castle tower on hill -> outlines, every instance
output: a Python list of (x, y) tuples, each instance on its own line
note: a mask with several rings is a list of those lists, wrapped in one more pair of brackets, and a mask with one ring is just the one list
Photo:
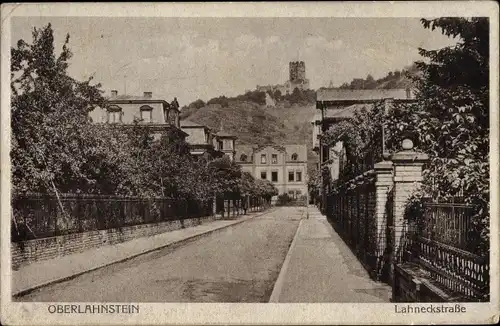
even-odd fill
[(305, 73), (305, 65), (304, 61), (297, 61), (293, 62), (289, 62), (289, 68), (290, 82), (296, 83), (301, 81), (305, 81), (306, 80)]
[(258, 84), (256, 88), (258, 91), (269, 92), (274, 92), (279, 90), (281, 94), (291, 94), (296, 87), (300, 90), (305, 90), (309, 89), (309, 81), (306, 77), (305, 62), (303, 61), (293, 61), (289, 63), (289, 80), (285, 84), (277, 85), (269, 85), (263, 86)]
[(300, 90), (305, 90), (309, 89), (309, 81), (306, 77), (306, 70), (304, 61), (293, 61), (289, 63), (289, 73), (290, 77), (288, 82), (285, 85), (285, 86), (291, 94), (296, 87)]

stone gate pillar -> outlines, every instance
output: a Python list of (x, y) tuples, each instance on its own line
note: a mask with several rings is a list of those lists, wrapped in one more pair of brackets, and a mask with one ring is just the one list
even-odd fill
[(375, 208), (375, 232), (374, 239), (375, 243), (376, 265), (377, 278), (380, 279), (387, 264), (390, 264), (387, 253), (387, 233), (388, 213), (387, 208), (388, 194), (393, 185), (393, 165), (392, 161), (383, 161), (375, 164), (374, 168), (376, 177), (375, 182), (376, 193), (375, 196), (376, 203)]
[(402, 236), (405, 226), (404, 213), (408, 198), (421, 184), (423, 178), (422, 173), (422, 166), (428, 159), (428, 155), (423, 153), (418, 153), (413, 150), (413, 143), (408, 139), (403, 140), (403, 151), (393, 154), (391, 158), (394, 165), (394, 191), (393, 214), (392, 238), (393, 244), (393, 250), (392, 257), (393, 263), (396, 263), (400, 254)]

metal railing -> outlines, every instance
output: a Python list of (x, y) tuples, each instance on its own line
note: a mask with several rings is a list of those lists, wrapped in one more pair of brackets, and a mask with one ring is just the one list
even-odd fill
[(415, 221), (410, 224), (405, 235), (405, 247), (402, 262), (410, 262), (418, 264), (428, 275), (432, 279), (452, 294), (460, 297), (467, 301), (483, 301), (488, 299), (489, 289), (489, 258), (476, 250), (480, 236), (479, 232), (472, 226), (472, 218), (476, 211), (476, 207), (460, 203), (444, 203), (424, 202), (422, 215), (416, 217)]
[(341, 186), (336, 193), (329, 194), (327, 198), (327, 216), (334, 226), (338, 233), (351, 248), (361, 262), (371, 271), (375, 271), (377, 267), (377, 258), (379, 254), (377, 250), (378, 235), (376, 234), (375, 207), (376, 204), (374, 180), (368, 179), (363, 181), (358, 185), (350, 189)]
[[(201, 217), (213, 215), (213, 201), (202, 202), (193, 200), (175, 199), (160, 197), (153, 197), (149, 198), (137, 197), (89, 195), (61, 194), (57, 196), (43, 194), (23, 194), (12, 197), (12, 215), (11, 242), (18, 242), (26, 240), (51, 237), (60, 235), (115, 228), (142, 224), (155, 223), (167, 221)], [(240, 215), (244, 212), (256, 211), (263, 207), (263, 203), (258, 199), (251, 199), (248, 205), (238, 205), (232, 209), (235, 215)]]

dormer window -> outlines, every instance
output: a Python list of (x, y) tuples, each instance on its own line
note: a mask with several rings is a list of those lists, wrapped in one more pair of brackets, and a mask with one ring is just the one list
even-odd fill
[(292, 161), (297, 161), (298, 159), (298, 155), (295, 153), (293, 153), (291, 157)]
[(146, 106), (141, 106), (140, 111), (140, 117), (143, 122), (147, 123), (151, 123), (152, 121), (152, 110), (154, 109), (149, 106), (145, 105)]
[(246, 162), (247, 160), (247, 155), (245, 154), (241, 154), (240, 159), (241, 162)]
[(107, 108), (107, 122), (110, 123), (121, 123), (122, 121), (122, 109), (119, 107), (115, 105), (114, 105)]

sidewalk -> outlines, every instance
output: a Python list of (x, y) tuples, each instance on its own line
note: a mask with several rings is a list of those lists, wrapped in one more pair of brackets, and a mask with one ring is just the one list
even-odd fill
[(26, 294), (38, 288), (54, 283), (61, 282), (91, 271), (136, 257), (146, 253), (177, 244), (199, 237), (229, 226), (238, 224), (258, 216), (268, 213), (269, 211), (251, 213), (233, 220), (218, 220), (196, 226), (164, 233), (148, 237), (142, 237), (129, 241), (114, 245), (103, 246), (98, 248), (87, 250), (83, 252), (32, 263), (22, 267), (16, 271), (12, 271), (12, 292), (14, 296)]
[(388, 285), (371, 280), (366, 270), (317, 208), (309, 205), (309, 219), (303, 219), (300, 224), (284, 263), (269, 302), (300, 302), (304, 303), (315, 302), (354, 302), (358, 303), (373, 302), (390, 302), (391, 289)]

